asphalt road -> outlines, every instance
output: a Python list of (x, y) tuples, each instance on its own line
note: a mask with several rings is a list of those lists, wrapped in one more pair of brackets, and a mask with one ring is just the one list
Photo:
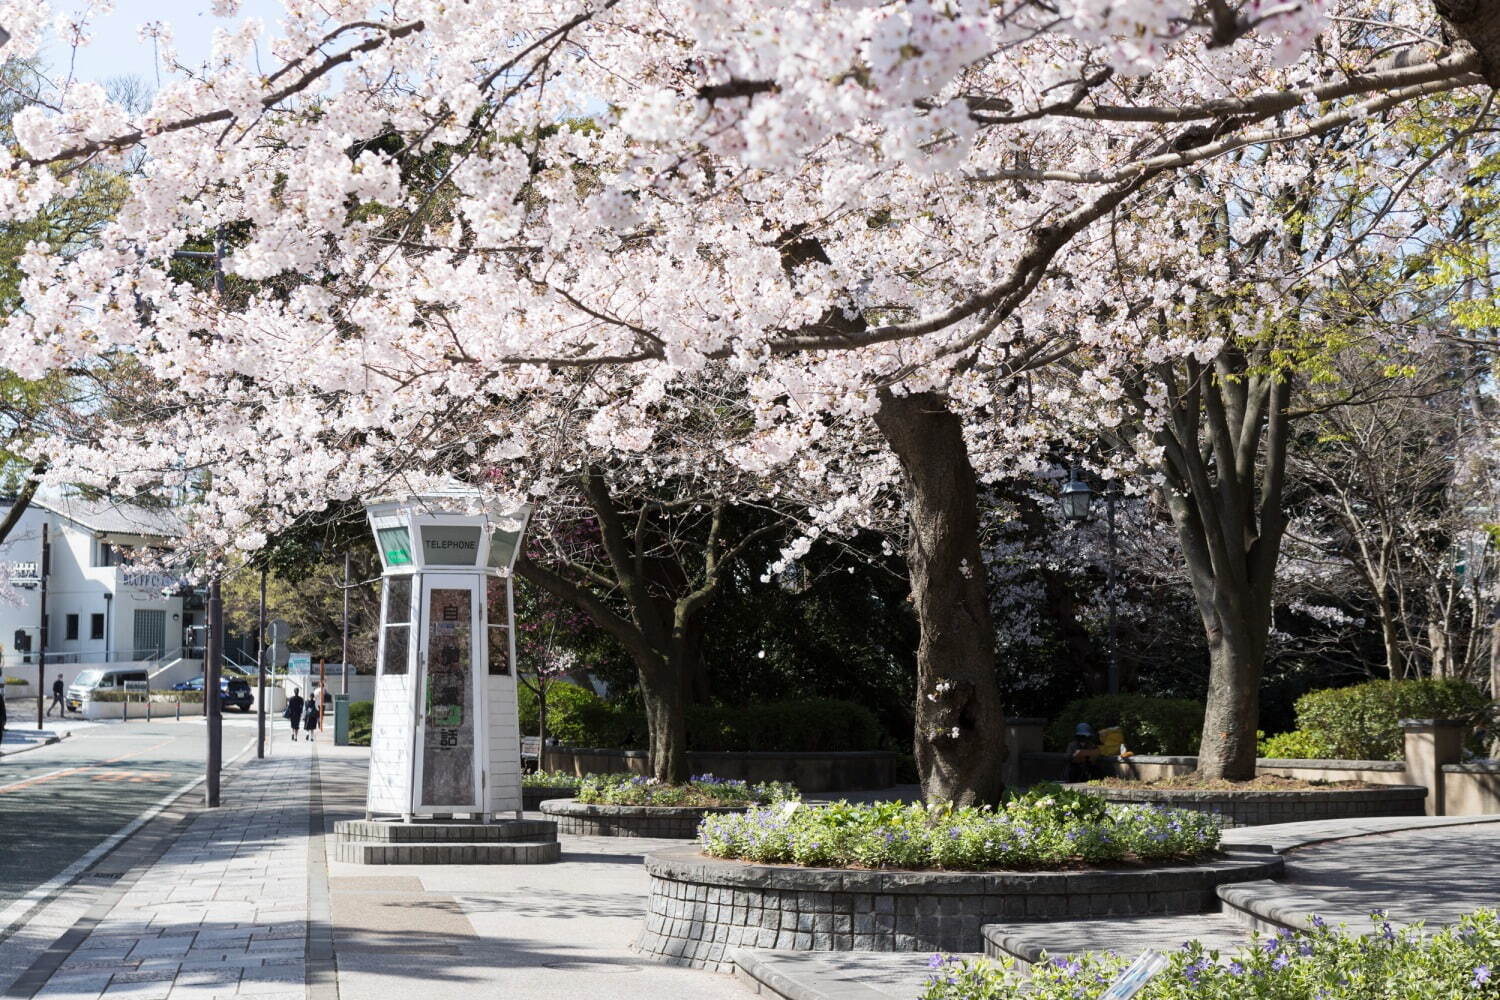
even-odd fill
[[(201, 719), (181, 722), (108, 724), (82, 729), (60, 743), (0, 759), (0, 909), (51, 878), (169, 794), (204, 773), (206, 728)], [(242, 719), (226, 717), (223, 732), (225, 762), (255, 741), (254, 715)], [(274, 749), (291, 749), (284, 741)]]

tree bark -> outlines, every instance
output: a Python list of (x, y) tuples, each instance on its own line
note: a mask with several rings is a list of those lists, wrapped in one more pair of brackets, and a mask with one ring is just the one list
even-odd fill
[[(1275, 572), (1286, 524), (1282, 507), (1288, 439), (1290, 384), (1279, 374), (1252, 374), (1260, 363), (1228, 349), (1208, 371), (1188, 359), (1181, 379), (1164, 365), (1156, 370), (1161, 385), (1167, 387), (1170, 404), (1166, 423), (1151, 439), (1159, 450), (1164, 482), (1162, 494), (1176, 527), (1210, 655), (1210, 671), (1197, 774), (1210, 779), (1249, 780), (1255, 776), (1260, 681), (1271, 622)], [(1134, 395), (1145, 402), (1139, 387)]]
[(39, 476), (46, 471), (45, 463), (38, 463), (32, 470), (32, 477), (27, 479), (3, 519), (0, 519), (0, 543), (3, 543), (18, 523), (32, 502), (39, 486)]
[(910, 527), (907, 561), (920, 631), (914, 751), (925, 800), (965, 805), (998, 802), (1003, 791), (1002, 767), (1005, 757), (1005, 730), (995, 664), (994, 633), (979, 542), (976, 482), (959, 421), (938, 395), (928, 392), (899, 396), (882, 389), (875, 423), (901, 463), (907, 485)]

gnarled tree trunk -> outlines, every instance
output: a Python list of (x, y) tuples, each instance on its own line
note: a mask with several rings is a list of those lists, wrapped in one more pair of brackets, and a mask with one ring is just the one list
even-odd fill
[(883, 389), (875, 422), (902, 465), (908, 488), (910, 535), (907, 557), (914, 602), (920, 627), (915, 754), (925, 800), (971, 804), (997, 802), (1002, 794), (1005, 730), (995, 666), (994, 634), (979, 543), (976, 483), (959, 422), (938, 395), (928, 392), (899, 396)]

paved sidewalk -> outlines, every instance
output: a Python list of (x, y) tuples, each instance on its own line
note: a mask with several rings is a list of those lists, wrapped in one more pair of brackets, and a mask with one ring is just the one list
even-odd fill
[(185, 828), (160, 857), (128, 872), (122, 892), (107, 894), (42, 960), (57, 963), (55, 969), (35, 966), (8, 994), (51, 998), (167, 1000), (255, 995), (263, 1000), (303, 1000), (308, 899), (308, 762), (289, 756), (250, 762), (225, 785), (225, 806), (215, 811), (195, 810)]
[[(415, 996), (539, 1000), (556, 997), (609, 1000), (748, 1000), (750, 994), (732, 977), (656, 964), (630, 950), (647, 905), (648, 879), (641, 863), (643, 853), (680, 842), (627, 838), (563, 838), (561, 863), (530, 866), (364, 866), (334, 863), (328, 868), (339, 1000), (406, 1000)], [(327, 828), (339, 819), (363, 816), (366, 752), (319, 745), (319, 771)]]

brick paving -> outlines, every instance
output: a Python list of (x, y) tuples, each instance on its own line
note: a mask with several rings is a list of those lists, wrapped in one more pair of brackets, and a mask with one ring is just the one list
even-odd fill
[(199, 812), (159, 858), (138, 873), (33, 995), (39, 998), (159, 1000), (191, 1000), (252, 996), (265, 1000), (304, 1000), (308, 922), (308, 763), (300, 756), (248, 762), (235, 776), (220, 809)]

